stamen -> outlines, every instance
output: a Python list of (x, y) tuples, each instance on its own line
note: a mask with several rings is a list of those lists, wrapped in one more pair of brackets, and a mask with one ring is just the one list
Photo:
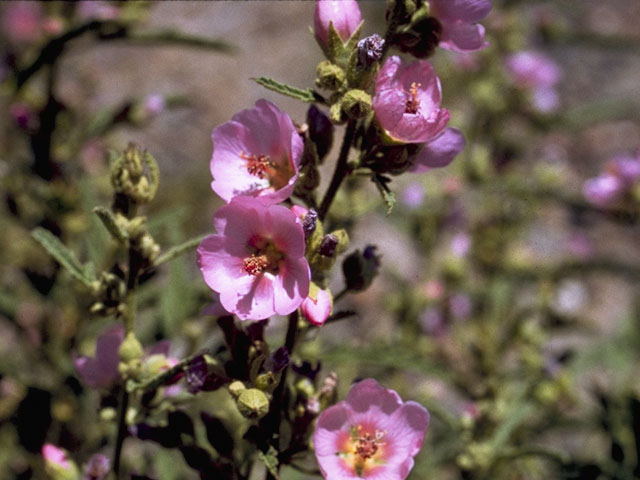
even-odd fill
[(421, 85), (420, 83), (412, 82), (411, 86), (408, 93), (409, 97), (406, 99), (405, 112), (406, 113), (416, 114), (419, 110), (418, 90)]
[[(363, 462), (375, 456), (381, 446), (385, 443), (381, 441), (386, 433), (376, 430), (374, 434), (369, 433), (361, 434), (357, 439), (355, 446), (355, 453), (357, 456), (359, 462)], [(358, 432), (362, 430), (362, 426), (358, 426)]]
[(247, 155), (244, 151), (239, 154), (241, 158), (247, 161), (247, 171), (252, 175), (256, 176), (262, 180), (270, 174), (269, 170), (273, 168), (274, 164), (273, 163), (268, 155), (254, 155), (256, 154)]
[(251, 254), (251, 256), (244, 258), (243, 263), (243, 270), (251, 275), (256, 276), (260, 275), (269, 265), (269, 261), (267, 255), (262, 255), (256, 256), (255, 254)]

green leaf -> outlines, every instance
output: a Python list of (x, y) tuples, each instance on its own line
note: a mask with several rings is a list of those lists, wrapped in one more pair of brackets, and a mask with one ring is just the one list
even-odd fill
[(59, 239), (49, 231), (40, 227), (38, 227), (31, 232), (32, 237), (41, 244), (54, 259), (62, 266), (77, 280), (81, 282), (87, 287), (91, 287), (91, 283), (95, 280), (95, 275), (92, 277), (91, 273), (95, 271), (92, 264), (88, 264), (85, 268), (75, 256), (72, 251), (67, 248)]
[(373, 175), (372, 180), (378, 189), (387, 208), (387, 214), (390, 214), (396, 202), (396, 198), (394, 193), (389, 189), (388, 185), (391, 181), (391, 179), (387, 177), (380, 175)]
[(109, 232), (116, 240), (123, 244), (127, 243), (128, 237), (128, 233), (119, 226), (113, 213), (108, 209), (104, 207), (98, 206), (93, 209), (93, 211), (98, 217)]
[(312, 103), (315, 102), (323, 102), (324, 100), (322, 97), (311, 89), (302, 89), (278, 82), (276, 80), (266, 77), (259, 77), (250, 79), (268, 89), (289, 97), (306, 102)]
[(270, 446), (268, 451), (265, 453), (261, 451), (258, 451), (258, 457), (265, 465), (270, 474), (277, 480), (279, 480), (277, 452), (273, 446)]

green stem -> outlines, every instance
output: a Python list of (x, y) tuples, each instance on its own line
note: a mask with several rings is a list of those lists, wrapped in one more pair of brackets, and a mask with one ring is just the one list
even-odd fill
[(153, 264), (154, 268), (166, 262), (170, 261), (179, 256), (185, 253), (198, 246), (202, 241), (206, 235), (202, 235), (188, 240), (181, 244), (173, 247), (163, 254), (158, 257)]
[(347, 126), (335, 170), (329, 186), (318, 211), (319, 220), (324, 220), (326, 215), (343, 180), (349, 172), (348, 164), (347, 163), (349, 151), (355, 135), (356, 125), (356, 121), (350, 120)]
[(113, 460), (113, 470), (116, 479), (120, 479), (120, 464), (122, 449), (126, 435), (126, 414), (128, 407), (129, 395), (125, 388), (123, 388), (121, 399), (118, 430)]

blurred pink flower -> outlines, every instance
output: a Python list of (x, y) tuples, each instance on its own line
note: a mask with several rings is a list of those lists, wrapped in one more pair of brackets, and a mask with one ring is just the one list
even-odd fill
[(585, 198), (588, 202), (600, 207), (610, 207), (621, 199), (624, 194), (624, 187), (623, 183), (617, 176), (607, 173), (594, 178), (588, 179), (583, 185), (582, 191)]
[(101, 0), (83, 0), (76, 2), (77, 6), (77, 16), (83, 20), (93, 19), (106, 20), (112, 20), (117, 18), (119, 14), (119, 4)]
[(491, 10), (491, 2), (487, 0), (429, 0), (430, 15), (438, 19), (442, 26), (442, 31), (439, 46), (448, 50), (460, 52), (473, 51), (486, 47), (489, 43), (484, 41), (485, 28), (477, 23), (485, 18)]
[(640, 180), (640, 153), (635, 157), (628, 155), (619, 155), (614, 157), (609, 163), (606, 170), (619, 177), (621, 181), (628, 185), (632, 184), (639, 180)]
[(165, 97), (161, 94), (148, 94), (144, 99), (143, 103), (143, 107), (145, 114), (149, 117), (155, 116), (159, 114), (166, 108), (166, 104)]
[(346, 42), (356, 30), (362, 21), (361, 13), (358, 4), (356, 0), (316, 0), (314, 20), (315, 32), (316, 39), (321, 46), (326, 49), (328, 42), (329, 25), (332, 24), (342, 40)]
[(430, 62), (422, 60), (406, 63), (399, 56), (391, 56), (384, 64), (377, 76), (373, 106), (377, 120), (390, 138), (401, 143), (423, 143), (433, 139), (443, 132), (450, 116), (448, 109), (440, 108), (441, 96), (441, 89), (440, 82)]
[(9, 41), (13, 43), (27, 43), (36, 40), (42, 32), (44, 16), (42, 11), (42, 7), (39, 2), (24, 1), (6, 2), (2, 11), (2, 35)]
[(417, 182), (413, 182), (402, 190), (401, 195), (401, 200), (404, 205), (408, 208), (412, 210), (416, 209), (422, 206), (424, 202), (425, 198), (425, 187), (421, 183)]
[(124, 328), (121, 326), (116, 326), (105, 331), (97, 338), (95, 357), (73, 355), (73, 363), (75, 368), (82, 381), (91, 388), (108, 389), (121, 377), (118, 370), (119, 358), (119, 349), (120, 345), (124, 339)]
[(302, 140), (288, 115), (266, 100), (258, 100), (254, 108), (241, 111), (230, 121), (214, 129), (212, 134), (213, 146), (213, 154), (210, 165), (211, 172), (213, 176), (212, 189), (227, 202), (237, 196), (258, 197), (266, 203), (278, 203), (289, 197), (293, 191), (298, 172), (303, 149)]
[(407, 477), (414, 464), (413, 457), (420, 451), (429, 422), (429, 412), (417, 402), (403, 402), (395, 391), (382, 387), (374, 379), (367, 379), (355, 384), (348, 395), (346, 401), (340, 402), (321, 413), (318, 419), (313, 439), (316, 457), (322, 474), (326, 479), (337, 480), (364, 478), (378, 480), (402, 480)]
[(560, 79), (563, 74), (557, 64), (549, 57), (542, 52), (530, 51), (521, 51), (509, 56), (506, 61), (506, 68), (508, 73), (516, 84), (521, 88), (532, 90), (531, 97), (532, 103), (536, 109), (542, 112), (549, 112), (557, 108), (559, 101), (558, 95), (554, 87)]
[(41, 453), (44, 460), (47, 464), (52, 464), (62, 468), (66, 469), (71, 467), (71, 463), (68, 458), (66, 452), (62, 449), (54, 445), (49, 443), (45, 443), (41, 449)]
[(314, 299), (309, 296), (301, 303), (301, 311), (304, 317), (312, 324), (318, 326), (323, 325), (331, 313), (332, 307), (332, 299), (329, 291), (322, 289), (317, 289), (316, 298)]
[(275, 314), (286, 315), (297, 309), (309, 293), (310, 269), (305, 257), (305, 239), (300, 220), (287, 208), (275, 205), (266, 205), (251, 197), (235, 197), (229, 204), (220, 208), (214, 216), (214, 226), (217, 233), (204, 238), (198, 249), (198, 261), (206, 283), (213, 290), (219, 293), (222, 307), (242, 319), (258, 320), (267, 318)]

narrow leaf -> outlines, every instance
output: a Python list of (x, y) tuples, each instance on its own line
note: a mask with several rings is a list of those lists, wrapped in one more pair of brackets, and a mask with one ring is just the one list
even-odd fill
[(396, 198), (394, 193), (389, 189), (388, 184), (391, 180), (388, 178), (381, 175), (374, 175), (372, 179), (378, 189), (387, 208), (387, 214), (390, 214), (396, 202)]
[(31, 232), (32, 237), (41, 244), (54, 259), (63, 267), (68, 270), (71, 275), (77, 280), (81, 282), (87, 287), (91, 287), (91, 279), (87, 274), (84, 267), (75, 256), (72, 251), (67, 248), (58, 238), (49, 231), (40, 227), (38, 227)]
[(272, 445), (267, 452), (258, 451), (258, 457), (265, 465), (270, 474), (277, 480), (279, 480), (277, 452)]
[(93, 209), (93, 211), (98, 217), (109, 232), (116, 240), (123, 244), (128, 240), (128, 233), (118, 225), (115, 217), (113, 213), (108, 209), (104, 207), (98, 206)]
[(322, 102), (323, 98), (311, 89), (302, 89), (278, 82), (276, 80), (266, 77), (259, 77), (251, 79), (260, 85), (268, 89), (289, 97), (306, 102), (312, 103), (315, 102)]

